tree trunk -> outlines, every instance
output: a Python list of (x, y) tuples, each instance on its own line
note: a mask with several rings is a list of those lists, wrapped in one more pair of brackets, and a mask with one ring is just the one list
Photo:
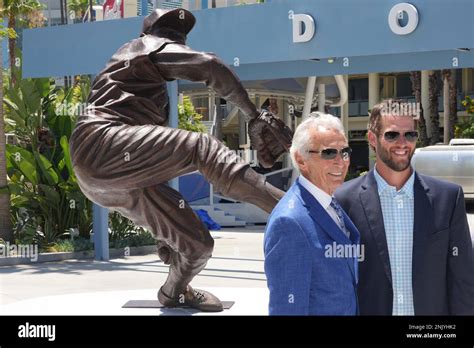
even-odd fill
[[(6, 158), (6, 142), (5, 127), (3, 111), (3, 79), (0, 85), (0, 155), (0, 188), (4, 188), (7, 187)], [(0, 238), (7, 241), (13, 242), (13, 233), (10, 215), (10, 197), (9, 193), (0, 193)], [(3, 72), (3, 60), (2, 51), (0, 48), (0, 72)]]
[(440, 141), (439, 117), (438, 102), (440, 90), (440, 81), (441, 77), (440, 71), (434, 71), (429, 77), (429, 106), (431, 122), (431, 135), (430, 144), (434, 145)]
[(443, 110), (444, 108), (443, 117), (444, 118), (443, 125), (444, 129), (443, 136), (443, 140), (444, 144), (449, 144), (449, 140), (451, 139), (449, 135), (449, 131), (452, 126), (450, 123), (451, 116), (451, 112), (449, 101), (450, 86), (451, 76), (451, 69), (442, 69), (443, 92)]
[[(14, 86), (16, 83), (15, 64), (15, 54), (16, 42), (16, 38), (8, 38), (9, 54), (10, 66), (11, 82)], [(14, 30), (15, 30), (16, 23), (16, 19), (14, 13), (10, 13), (8, 20), (8, 27)], [(3, 102), (3, 97), (2, 99), (2, 104)]]
[(417, 105), (419, 105), (420, 114), (418, 119), (417, 126), (419, 133), (420, 141), (423, 147), (428, 146), (429, 144), (429, 139), (427, 135), (426, 121), (425, 121), (423, 109), (421, 99), (421, 71), (413, 71), (409, 73), (412, 86), (412, 92), (415, 97)]
[(451, 74), (449, 90), (450, 117), (449, 139), (453, 139), (455, 136), (455, 127), (458, 121), (457, 112), (457, 78), (456, 80), (457, 74), (457, 69), (451, 69)]

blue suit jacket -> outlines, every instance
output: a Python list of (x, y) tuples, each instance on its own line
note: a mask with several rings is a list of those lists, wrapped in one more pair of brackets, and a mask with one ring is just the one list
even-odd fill
[(345, 255), (336, 253), (344, 248), (355, 251), (360, 238), (358, 231), (347, 215), (344, 216), (345, 225), (350, 231), (351, 240), (347, 237), (316, 199), (297, 180), (277, 205), (270, 216), (264, 236), (265, 270), (270, 294), (269, 315), (357, 315), (356, 289), (357, 285), (357, 255), (348, 251)]
[[(474, 270), (472, 244), (466, 215), (463, 191), (460, 186), (417, 173), (415, 173), (414, 192), (414, 216), (412, 270), (412, 278), (414, 309), (415, 315), (474, 315)], [(338, 201), (354, 222), (361, 234), (361, 242), (365, 247), (365, 260), (360, 263), (360, 281), (358, 287), (360, 315), (391, 315), (393, 301), (392, 276), (384, 225), (376, 181), (372, 170), (367, 175), (347, 182), (334, 193)]]

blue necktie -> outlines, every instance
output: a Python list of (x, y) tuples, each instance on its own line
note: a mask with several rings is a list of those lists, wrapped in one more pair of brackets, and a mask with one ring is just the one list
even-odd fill
[(341, 230), (345, 233), (348, 238), (350, 235), (349, 231), (346, 228), (344, 222), (344, 217), (342, 209), (338, 202), (336, 201), (334, 197), (333, 197), (331, 202), (330, 205), (335, 211), (338, 217), (339, 222), (339, 226)]

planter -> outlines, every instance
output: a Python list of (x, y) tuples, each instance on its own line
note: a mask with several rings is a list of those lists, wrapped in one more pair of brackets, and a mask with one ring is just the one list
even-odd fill
[[(94, 250), (86, 250), (88, 251), (66, 252), (40, 253), (37, 260), (33, 260), (29, 258), (11, 257), (0, 257), (0, 266), (11, 266), (23, 264), (33, 264), (45, 262), (55, 262), (67, 260), (93, 259), (95, 254)], [(110, 249), (109, 254), (110, 258), (121, 258), (129, 256), (134, 256), (152, 254), (156, 254), (156, 246), (154, 245), (146, 246), (130, 247), (128, 254), (124, 248), (116, 249)]]

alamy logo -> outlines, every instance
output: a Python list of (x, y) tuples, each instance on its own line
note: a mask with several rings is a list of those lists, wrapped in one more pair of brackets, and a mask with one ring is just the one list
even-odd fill
[(18, 337), (23, 338), (46, 338), (50, 341), (55, 341), (55, 325), (39, 325), (29, 324), (29, 322), (24, 323), (26, 324), (18, 326)]
[(0, 258), (14, 257), (23, 258), (29, 258), (33, 262), (37, 262), (39, 253), (37, 244), (31, 245), (26, 245), (18, 244), (20, 245), (10, 244), (10, 242), (6, 242), (5, 244), (0, 244)]
[(396, 102), (392, 103), (391, 99), (390, 101), (384, 103), (381, 112), (381, 116), (411, 116), (415, 120), (419, 120), (421, 113), (421, 104), (417, 102)]
[(325, 254), (324, 254), (326, 258), (356, 258), (359, 262), (363, 262), (365, 259), (365, 244), (339, 244), (334, 242), (331, 244), (327, 244), (325, 247)]

